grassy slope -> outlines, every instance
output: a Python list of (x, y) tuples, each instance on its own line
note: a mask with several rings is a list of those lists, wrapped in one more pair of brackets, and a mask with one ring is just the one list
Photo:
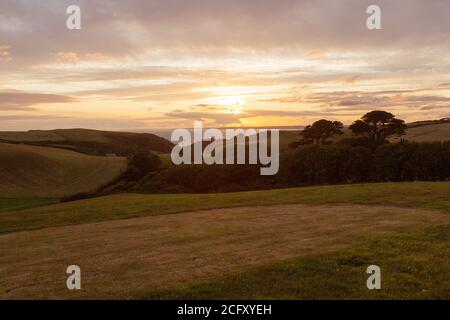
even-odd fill
[(120, 156), (125, 156), (138, 151), (152, 151), (160, 153), (169, 153), (174, 145), (169, 141), (154, 134), (144, 133), (117, 132), (86, 129), (58, 129), (46, 131), (35, 130), (24, 132), (0, 132), (0, 142), (28, 144), (38, 146), (59, 148), (71, 150), (88, 155), (99, 156), (105, 156), (111, 154), (116, 154)]
[[(159, 288), (165, 289), (198, 281), (214, 281), (218, 278), (253, 268), (275, 264), (293, 259), (349, 248), (359, 248), (362, 236), (382, 235), (387, 236), (423, 227), (450, 224), (450, 215), (436, 211), (417, 209), (351, 205), (327, 206), (286, 205), (273, 207), (221, 209), (106, 222), (54, 228), (0, 235), (0, 299), (31, 298), (131, 298), (145, 296), (148, 292)], [(66, 266), (75, 263), (83, 269), (83, 291), (73, 292), (66, 290), (64, 272)], [(334, 281), (339, 280), (339, 273), (325, 267), (316, 276)], [(409, 254), (399, 243), (396, 251), (386, 246), (399, 261)], [(428, 264), (446, 270), (435, 251), (432, 257), (426, 256)], [(263, 271), (254, 284), (255, 291), (269, 285)], [(391, 272), (384, 260), (375, 259), (383, 268), (385, 281)], [(286, 273), (280, 273), (280, 282), (290, 283)], [(335, 295), (346, 292), (337, 289), (328, 293)], [(343, 271), (350, 266), (342, 266)], [(361, 277), (366, 276), (363, 269)], [(280, 295), (274, 290), (275, 297)]]
[[(149, 291), (140, 295), (141, 299), (450, 299), (450, 276), (448, 263), (450, 256), (450, 224), (386, 235), (370, 234), (359, 236), (352, 247), (336, 250), (330, 252), (313, 254), (229, 275), (216, 280), (203, 282), (160, 290)], [(370, 291), (366, 287), (366, 268), (373, 264), (381, 267), (382, 289)]]
[(412, 141), (421, 142), (441, 141), (445, 141), (450, 140), (450, 123), (444, 123), (440, 124), (435, 124), (431, 125), (414, 127), (407, 130), (407, 134), (401, 138)]
[(65, 140), (63, 137), (51, 131), (46, 131), (32, 130), (27, 132), (9, 131), (0, 131), (0, 139), (3, 140), (16, 142), (21, 141), (27, 142), (46, 141), (61, 141)]
[(0, 139), (9, 141), (18, 142), (28, 142), (51, 141), (64, 141), (68, 140), (75, 141), (85, 141), (108, 142), (108, 139), (105, 138), (102, 131), (83, 129), (67, 129), (65, 130), (48, 130), (50, 131), (33, 130), (22, 132), (6, 131), (0, 132)]
[[(334, 298), (357, 299), (386, 298), (416, 299), (429, 298), (450, 299), (449, 247), (450, 182), (440, 183), (400, 183), (332, 186), (211, 195), (119, 195), (70, 203), (42, 206), (26, 210), (16, 210), (14, 203), (5, 203), (0, 218), (0, 233), (71, 224), (81, 225), (21, 233), (1, 234), (5, 263), (12, 270), (28, 270), (27, 279), (23, 279), (22, 273), (9, 271), (12, 278), (3, 284), (0, 293), (23, 298), (42, 297), (73, 297), (64, 287), (65, 278), (53, 276), (75, 257), (86, 269), (84, 297), (94, 298), (195, 299), (315, 299)], [(287, 204), (293, 203), (316, 204), (374, 204), (373, 213), (350, 205), (345, 209), (332, 207), (295, 209), (295, 214), (266, 207), (260, 209), (239, 209), (238, 216), (217, 212), (201, 212), (160, 216), (164, 214), (210, 208)], [(365, 285), (367, 265), (378, 264), (382, 269), (382, 291), (368, 291)], [(432, 212), (405, 209), (397, 214), (378, 205), (438, 209)], [(232, 269), (235, 262), (248, 261), (239, 256), (242, 252), (255, 264)], [(229, 259), (230, 267), (224, 274), (215, 276), (213, 271), (227, 265), (223, 259)], [(136, 216), (155, 216), (144, 220), (107, 221)], [(183, 278), (183, 281), (162, 281), (159, 287), (157, 279), (173, 279), (174, 274)], [(168, 262), (181, 269), (174, 273), (166, 271)], [(228, 245), (218, 257), (214, 256), (222, 242)], [(257, 260), (258, 254), (264, 257), (273, 257), (265, 262)], [(189, 270), (200, 270), (196, 276), (189, 277)], [(290, 255), (277, 257), (284, 250), (288, 250)], [(105, 221), (100, 224), (83, 224), (94, 221)], [(317, 219), (306, 217), (308, 210)], [(317, 250), (308, 250), (308, 241)], [(184, 266), (199, 263), (197, 268)], [(29, 285), (16, 285), (22, 281)], [(16, 255), (20, 248), (21, 259)], [(35, 258), (40, 262), (33, 266)], [(165, 251), (164, 245), (171, 247)], [(28, 205), (46, 205), (37, 203)]]
[(60, 202), (55, 198), (0, 198), (0, 213), (5, 212), (17, 211), (44, 206)]
[(126, 167), (126, 160), (122, 158), (111, 158), (87, 156), (74, 152), (60, 149), (0, 143), (0, 175), (2, 179), (0, 183), (0, 198), (7, 198), (58, 197), (84, 191), (90, 191), (111, 180), (121, 172)]
[(127, 194), (115, 195), (67, 203), (57, 204), (20, 211), (0, 213), (0, 233), (43, 228), (51, 226), (58, 226), (128, 218), (168, 214), (205, 209), (251, 206), (264, 206), (282, 204), (313, 204), (317, 205), (339, 203), (398, 206), (403, 207), (435, 209), (450, 212), (450, 182), (417, 182), (413, 183), (398, 183), (326, 186), (236, 193), (218, 194), (205, 194), (155, 195)]
[[(435, 124), (426, 125), (422, 126), (412, 127), (407, 130), (405, 135), (400, 137), (392, 137), (390, 140), (395, 143), (401, 139), (417, 142), (450, 141), (450, 123), (439, 123)], [(300, 131), (285, 131), (281, 132), (280, 139), (280, 149), (288, 149), (289, 143), (301, 140)], [(337, 140), (347, 138), (351, 138), (352, 136), (351, 132), (346, 127), (344, 130), (344, 135), (338, 137)]]

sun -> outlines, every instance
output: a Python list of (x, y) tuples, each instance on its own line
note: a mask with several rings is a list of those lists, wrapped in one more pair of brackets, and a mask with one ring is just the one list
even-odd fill
[(217, 100), (217, 104), (219, 104), (223, 106), (226, 110), (225, 112), (227, 113), (231, 113), (237, 115), (242, 113), (242, 108), (246, 105), (246, 101), (245, 98), (238, 96), (227, 96), (225, 97), (221, 97)]
[(233, 108), (229, 111), (232, 111), (230, 112), (236, 115), (240, 114), (241, 113), (241, 109), (237, 108)]

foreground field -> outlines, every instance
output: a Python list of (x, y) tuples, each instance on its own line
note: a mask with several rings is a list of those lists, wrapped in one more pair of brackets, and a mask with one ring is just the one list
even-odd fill
[[(450, 256), (450, 224), (440, 226), (421, 229), (420, 231), (398, 232), (394, 234), (380, 234), (372, 233), (356, 238), (352, 246), (323, 253), (317, 252), (297, 258), (232, 274), (213, 281), (202, 281), (186, 286), (176, 286), (162, 290), (149, 290), (140, 296), (144, 299), (286, 299), (450, 299), (450, 272), (448, 263)], [(367, 278), (366, 267), (373, 264), (379, 265), (382, 270), (382, 289), (369, 291), (365, 285)]]
[(6, 198), (59, 197), (85, 191), (91, 191), (115, 178), (126, 166), (126, 160), (122, 158), (93, 157), (66, 150), (25, 145), (0, 143), (0, 174), (1, 178), (0, 185), (0, 198)]
[[(24, 205), (30, 209), (22, 209), (13, 201), (0, 201), (0, 253), (0, 299), (34, 298), (91, 299), (109, 298), (142, 299), (214, 298), (227, 299), (260, 298), (290, 299), (357, 298), (450, 299), (450, 245), (450, 182), (437, 183), (411, 183), (335, 186), (210, 195), (119, 195), (55, 205), (29, 199)], [(382, 268), (383, 290), (370, 292), (365, 286), (367, 265), (377, 264)], [(66, 290), (66, 266), (78, 264), (82, 270), (82, 291)]]
[[(319, 206), (292, 205), (260, 208), (245, 208), (223, 209), (123, 220), (8, 234), (0, 237), (1, 265), (0, 276), (4, 298), (144, 298), (148, 291), (208, 280), (257, 266), (271, 264), (288, 259), (326, 252), (358, 244), (358, 236), (366, 234), (387, 234), (421, 226), (430, 226), (450, 222), (450, 215), (428, 210), (353, 205)], [(83, 270), (83, 290), (72, 292), (65, 288), (65, 266), (78, 264)], [(267, 280), (262, 277), (255, 285), (255, 289)], [(384, 265), (382, 260), (374, 262)]]

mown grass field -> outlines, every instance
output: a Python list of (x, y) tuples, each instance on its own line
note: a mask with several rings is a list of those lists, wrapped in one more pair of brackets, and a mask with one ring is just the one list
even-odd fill
[[(140, 299), (223, 299), (228, 300), (251, 299), (450, 299), (450, 275), (449, 271), (450, 245), (450, 224), (412, 231), (404, 231), (389, 235), (372, 234), (359, 236), (352, 247), (323, 253), (314, 254), (232, 274), (213, 281), (205, 281), (183, 286), (176, 286), (162, 290), (155, 290), (142, 293)], [(367, 278), (366, 267), (374, 264), (380, 266), (382, 271), (382, 289), (369, 291), (365, 285)]]
[(0, 214), (0, 233), (43, 228), (53, 226), (60, 226), (159, 215), (163, 215), (198, 210), (240, 207), (252, 207), (288, 204), (308, 204), (312, 205), (335, 204), (352, 204), (392, 206), (441, 210), (450, 212), (450, 182), (415, 182), (413, 183), (390, 183), (328, 186), (286, 189), (233, 193), (209, 194), (175, 194), (161, 195), (121, 194), (67, 203), (59, 203), (47, 206), (11, 212), (4, 212)]
[(122, 158), (93, 157), (70, 151), (61, 149), (15, 144), (0, 143), (0, 198), (55, 198), (80, 192), (91, 191), (115, 178), (126, 168), (126, 159)]
[(446, 141), (450, 140), (450, 123), (442, 123), (440, 124), (435, 124), (410, 128), (406, 131), (406, 135), (401, 138), (412, 141), (421, 142), (442, 141)]
[[(436, 183), (399, 183), (331, 186), (210, 195), (151, 195), (125, 194), (68, 203), (51, 204), (53, 200), (26, 200), (23, 207), (11, 200), (0, 200), (0, 299), (26, 298), (99, 299), (197, 299), (201, 298), (224, 299), (318, 299), (333, 298), (356, 299), (376, 298), (391, 299), (450, 299), (450, 245), (450, 182)], [(82, 269), (82, 291), (68, 291), (65, 287), (65, 267), (77, 263)], [(382, 291), (368, 291), (365, 285), (367, 265), (376, 264), (382, 268)]]

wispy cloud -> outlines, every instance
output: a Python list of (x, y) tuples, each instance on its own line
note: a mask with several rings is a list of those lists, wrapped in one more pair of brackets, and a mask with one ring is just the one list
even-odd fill
[[(15, 117), (11, 112), (25, 114), (15, 119), (17, 126), (34, 121), (32, 116), (54, 116), (54, 120), (41, 118), (41, 126), (60, 125), (137, 126), (182, 125), (194, 119), (205, 119), (218, 125), (263, 123), (305, 124), (323, 116), (350, 122), (354, 117), (374, 108), (387, 108), (412, 121), (425, 117), (436, 118), (448, 112), (450, 93), (450, 26), (448, 18), (449, 0), (436, 0), (426, 3), (422, 0), (380, 0), (376, 3), (382, 7), (383, 29), (373, 33), (366, 28), (366, 7), (374, 2), (367, 0), (258, 0), (189, 0), (76, 0), (82, 11), (82, 31), (65, 29), (66, 8), (74, 2), (70, 0), (1, 0), (0, 5), (0, 109), (5, 117)], [(235, 100), (243, 101), (240, 112), (231, 112)]]
[(46, 94), (32, 93), (17, 91), (0, 91), (0, 110), (35, 110), (31, 106), (40, 104), (59, 103), (68, 103), (77, 101), (74, 98), (67, 96), (52, 94)]

